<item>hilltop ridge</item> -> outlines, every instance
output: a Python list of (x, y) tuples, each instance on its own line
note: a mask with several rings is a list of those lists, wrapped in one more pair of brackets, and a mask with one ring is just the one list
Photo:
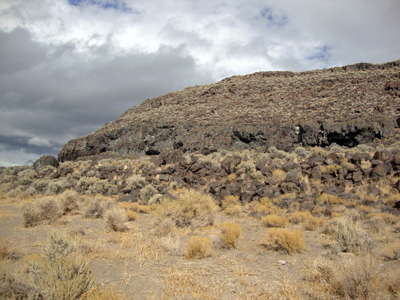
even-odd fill
[(371, 64), (363, 63), (321, 70), (301, 72), (259, 72), (247, 75), (230, 77), (214, 84), (191, 87), (148, 100), (128, 110), (116, 120), (106, 124), (92, 134), (68, 142), (59, 153), (59, 161), (66, 161), (109, 152), (121, 154), (144, 154), (151, 155), (163, 153), (178, 149), (184, 152), (200, 152), (204, 154), (222, 149), (234, 150), (249, 149), (264, 151), (267, 147), (272, 146), (288, 151), (297, 146), (328, 146), (333, 143), (350, 147), (379, 140), (390, 144), (398, 134), (400, 122), (400, 60), (382, 64)]

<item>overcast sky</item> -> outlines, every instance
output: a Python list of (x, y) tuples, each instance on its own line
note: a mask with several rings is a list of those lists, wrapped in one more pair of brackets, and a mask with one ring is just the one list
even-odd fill
[(400, 0), (215, 0), (211, 1), (179, 0), (0, 0), (0, 165), (26, 164), (43, 154), (56, 154), (65, 141), (90, 133), (103, 124), (116, 118), (126, 110), (146, 99), (189, 86), (213, 82), (232, 75), (274, 70), (306, 70), (360, 62), (380, 63), (400, 59)]

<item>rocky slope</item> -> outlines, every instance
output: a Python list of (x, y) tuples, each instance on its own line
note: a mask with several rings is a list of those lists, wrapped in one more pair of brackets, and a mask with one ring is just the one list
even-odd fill
[(164, 153), (179, 149), (183, 152), (200, 152), (205, 154), (222, 149), (236, 150), (251, 149), (263, 151), (270, 145), (288, 151), (297, 146), (319, 146), (324, 147), (334, 143), (349, 147), (377, 141), (390, 144), (399, 137), (400, 115), (400, 60), (380, 65), (375, 65), (363, 63), (342, 67), (298, 73), (290, 72), (260, 72), (244, 76), (234, 76), (210, 85), (193, 87), (156, 98), (147, 100), (141, 105), (131, 108), (118, 119), (105, 125), (94, 133), (68, 142), (59, 153), (59, 161), (66, 161), (107, 152), (115, 152), (119, 154), (144, 153), (148, 155)]

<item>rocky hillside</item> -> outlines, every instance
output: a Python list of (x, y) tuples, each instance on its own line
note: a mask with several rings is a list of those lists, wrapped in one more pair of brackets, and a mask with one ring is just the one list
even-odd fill
[(234, 150), (251, 149), (263, 151), (271, 145), (287, 151), (299, 146), (317, 146), (324, 147), (335, 143), (339, 145), (351, 147), (361, 144), (379, 141), (386, 144), (391, 144), (399, 134), (400, 118), (400, 60), (384, 64), (376, 65), (363, 63), (342, 67), (298, 73), (290, 72), (260, 72), (244, 76), (234, 76), (210, 85), (193, 87), (145, 101), (141, 105), (131, 108), (118, 119), (105, 125), (94, 133), (68, 142), (59, 153), (59, 161), (67, 161), (108, 152), (123, 154), (137, 153), (151, 155), (169, 152), (174, 149), (179, 149), (183, 152), (200, 152), (205, 154), (222, 149)]

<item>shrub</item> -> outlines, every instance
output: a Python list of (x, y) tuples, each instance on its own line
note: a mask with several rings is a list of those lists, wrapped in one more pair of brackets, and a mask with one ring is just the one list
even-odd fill
[(249, 205), (250, 210), (250, 214), (254, 216), (264, 216), (270, 214), (278, 214), (282, 212), (281, 208), (275, 205), (274, 205), (272, 200), (266, 197), (262, 197), (259, 201), (252, 201)]
[(382, 257), (386, 260), (400, 260), (400, 242), (395, 242), (386, 246), (380, 253)]
[(40, 264), (32, 265), (30, 272), (32, 274), (35, 285), (45, 299), (54, 300), (62, 300), (79, 299), (85, 293), (92, 288), (93, 282), (91, 274), (86, 261), (76, 257), (68, 256), (54, 260), (45, 260)]
[(8, 241), (0, 240), (0, 261), (8, 259), (14, 260), (19, 258), (19, 256), (17, 252), (10, 248)]
[(223, 243), (223, 247), (228, 249), (235, 248), (236, 248), (236, 244), (239, 237), (241, 233), (241, 229), (239, 224), (231, 223), (224, 223), (220, 225), (221, 235), (221, 239)]
[(269, 249), (276, 250), (282, 250), (288, 253), (288, 254), (292, 254), (297, 252), (301, 252), (304, 248), (304, 232), (297, 230), (292, 230), (281, 228), (271, 228), (267, 230), (263, 239), (261, 242), (261, 245)]
[(240, 205), (233, 205), (235, 206), (230, 206), (224, 209), (224, 213), (230, 216), (239, 216), (241, 214), (242, 210), (242, 206)]
[(138, 216), (137, 213), (131, 210), (127, 210), (126, 213), (127, 217), (129, 221), (134, 221), (136, 220)]
[(367, 215), (369, 216), (367, 217), (372, 218), (381, 219), (387, 224), (393, 225), (397, 223), (400, 219), (399, 217), (389, 213), (371, 213)]
[(217, 209), (215, 202), (211, 196), (194, 190), (182, 190), (174, 194), (175, 199), (165, 201), (159, 205), (157, 211), (164, 217), (169, 217), (173, 219), (178, 227), (182, 227), (191, 225), (196, 226), (204, 226), (212, 224), (214, 215)]
[(139, 202), (142, 204), (147, 204), (154, 195), (158, 194), (158, 190), (154, 188), (151, 184), (148, 184), (139, 191)]
[(59, 205), (54, 199), (50, 198), (43, 198), (36, 201), (25, 206), (23, 209), (24, 227), (32, 227), (40, 224), (45, 222), (52, 223), (62, 215)]
[(273, 182), (278, 183), (283, 182), (286, 178), (287, 174), (284, 170), (280, 169), (276, 169), (272, 171), (272, 178)]
[(106, 222), (106, 226), (109, 230), (116, 231), (126, 231), (127, 229), (125, 222), (127, 222), (128, 218), (126, 213), (124, 209), (119, 208), (115, 207), (107, 211), (105, 215)]
[(173, 234), (176, 230), (176, 225), (174, 221), (170, 219), (166, 218), (167, 219), (158, 219), (154, 227), (154, 234), (158, 237), (164, 237), (168, 235)]
[(189, 259), (196, 258), (201, 259), (212, 255), (211, 254), (212, 243), (210, 239), (206, 237), (196, 236), (192, 236), (189, 240), (186, 247), (185, 257)]
[(300, 211), (290, 214), (289, 218), (290, 222), (294, 224), (298, 224), (300, 223), (304, 224), (305, 229), (308, 230), (313, 231), (317, 229), (323, 222), (322, 218), (315, 217), (308, 211)]
[(267, 227), (284, 227), (287, 225), (288, 221), (288, 219), (287, 218), (283, 216), (273, 215), (268, 215), (264, 217), (263, 216), (262, 221), (263, 225)]
[(222, 201), (222, 208), (227, 215), (239, 215), (242, 211), (242, 207), (238, 196), (228, 195), (230, 196), (225, 196), (223, 200)]
[[(78, 299), (93, 287), (93, 282), (91, 274), (86, 261), (83, 260), (76, 251), (76, 248), (71, 240), (67, 239), (66, 235), (58, 234), (52, 234), (49, 239), (44, 252), (40, 259), (31, 264), (28, 271), (32, 285), (32, 290), (36, 291), (41, 296), (26, 299), (39, 299), (60, 300)], [(19, 299), (24, 299), (26, 298), (16, 298)]]
[(313, 265), (306, 268), (306, 280), (312, 283), (312, 289), (318, 292), (318, 299), (395, 299), (399, 291), (398, 285), (400, 281), (399, 272), (383, 272), (377, 260), (370, 256), (363, 257), (352, 257), (335, 261), (330, 261), (320, 258), (314, 261)]
[(61, 258), (65, 257), (74, 252), (77, 250), (76, 243), (74, 242), (69, 238), (68, 238), (66, 234), (58, 233), (54, 233), (49, 236), (47, 243), (44, 248), (44, 253), (47, 259), (51, 261), (56, 261)]
[(31, 286), (24, 282), (23, 282), (16, 276), (10, 272), (9, 268), (5, 267), (0, 270), (0, 299), (30, 299), (34, 300), (38, 299), (43, 299), (43, 296), (36, 290)]
[(72, 190), (67, 190), (58, 197), (60, 197), (61, 207), (62, 212), (64, 215), (66, 214), (75, 212), (79, 210), (79, 203), (80, 197), (78, 193), (76, 191)]
[(106, 210), (113, 207), (114, 206), (113, 202), (108, 199), (108, 198), (100, 196), (95, 196), (97, 197), (91, 198), (88, 200), (84, 209), (84, 216), (90, 218), (102, 218)]
[(332, 221), (326, 225), (323, 232), (333, 237), (340, 247), (343, 252), (352, 252), (369, 251), (372, 247), (372, 241), (369, 237), (367, 233), (363, 230), (359, 223), (355, 222), (349, 217), (343, 217)]
[(228, 208), (233, 206), (240, 205), (239, 197), (238, 196), (228, 195), (230, 196), (225, 196), (223, 200), (222, 201), (222, 207), (224, 210)]

